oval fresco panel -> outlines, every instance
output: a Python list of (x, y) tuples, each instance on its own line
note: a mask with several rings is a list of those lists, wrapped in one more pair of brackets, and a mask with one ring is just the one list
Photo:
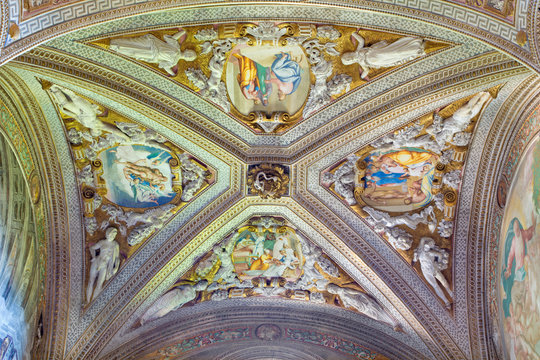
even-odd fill
[(361, 180), (364, 190), (361, 196), (363, 201), (370, 206), (387, 211), (408, 211), (426, 206), (433, 199), (432, 188), (435, 166), (438, 160), (438, 156), (423, 149), (406, 147), (388, 150), (378, 150), (370, 152), (367, 156), (362, 159), (366, 168), (364, 176)]
[(228, 94), (232, 104), (242, 115), (248, 115), (252, 112), (258, 111), (270, 114), (277, 112), (285, 112), (292, 115), (301, 109), (308, 95), (310, 84), (310, 78), (309, 67), (306, 56), (301, 47), (297, 45), (277, 46), (265, 45), (251, 46), (244, 44), (235, 46), (229, 57), (226, 72)]
[(134, 208), (145, 208), (163, 205), (173, 200), (177, 194), (172, 189), (172, 175), (168, 161), (172, 158), (171, 154), (162, 148), (144, 145), (129, 145), (110, 148), (100, 153), (99, 157), (103, 164), (103, 173), (101, 177), (105, 182), (107, 192), (105, 196), (108, 200), (123, 207)]
[(537, 219), (540, 209), (540, 137), (536, 136), (521, 159), (511, 185), (505, 209), (501, 228), (498, 266), (499, 290), (499, 304), (501, 324), (506, 357), (512, 359), (528, 359), (539, 358), (540, 354), (540, 231), (537, 227), (538, 223)]
[(236, 273), (241, 280), (249, 280), (256, 277), (282, 277), (289, 281), (295, 281), (301, 276), (304, 260), (302, 253), (302, 247), (299, 239), (293, 230), (287, 227), (281, 228), (277, 232), (270, 228), (259, 231), (255, 227), (247, 226), (238, 230), (238, 235), (232, 255), (232, 259)]

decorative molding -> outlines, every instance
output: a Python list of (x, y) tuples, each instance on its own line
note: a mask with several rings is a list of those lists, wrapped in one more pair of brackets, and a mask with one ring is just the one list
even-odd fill
[[(425, 1), (412, 0), (387, 3), (380, 2), (348, 1), (317, 1), (311, 5), (322, 6), (334, 5), (333, 13), (346, 12), (351, 12), (350, 8), (375, 10), (384, 13), (391, 13), (403, 16), (414, 17), (446, 26), (455, 30), (474, 35), (499, 47), (528, 62), (530, 66), (535, 66), (531, 54), (507, 39), (514, 41), (518, 30), (509, 24), (482, 13), (460, 5), (441, 1)], [(4, 62), (30, 48), (61, 33), (96, 24), (109, 20), (145, 13), (150, 11), (175, 9), (176, 3), (165, 0), (157, 1), (131, 0), (109, 1), (105, 0), (81, 1), (53, 10), (20, 23), (22, 40), (17, 41), (5, 47), (2, 56)], [(185, 12), (194, 11), (188, 7), (198, 8), (213, 4), (213, 1), (191, 1), (183, 5), (188, 8)], [(252, 17), (257, 17), (256, 12), (246, 6), (235, 4), (236, 11), (244, 11)], [(516, 12), (516, 23), (520, 29), (526, 15), (520, 7)], [(311, 10), (310, 7), (301, 7), (296, 4), (288, 4), (290, 9), (298, 9), (297, 13), (304, 13)], [(223, 13), (227, 7), (227, 3), (220, 3), (219, 11)], [(12, 17), (17, 15), (18, 3), (12, 8)], [(210, 16), (208, 7), (204, 14)], [(327, 20), (335, 21), (339, 20), (326, 17)]]
[[(353, 341), (360, 345), (390, 358), (415, 359), (431, 358), (431, 356), (422, 354), (409, 343), (407, 334), (400, 334), (395, 338), (389, 338), (388, 335), (373, 327), (371, 323), (361, 321), (357, 316), (346, 316), (344, 310), (334, 311), (329, 307), (317, 305), (306, 307), (304, 302), (298, 301), (255, 299), (246, 299), (222, 301), (212, 307), (201, 305), (191, 307), (177, 311), (173, 319), (163, 323), (159, 327), (147, 332), (140, 332), (137, 337), (123, 338), (123, 343), (114, 350), (100, 353), (100, 355), (111, 359), (146, 358), (141, 354), (148, 354), (204, 332), (239, 327), (249, 327), (253, 338), (257, 339), (256, 334), (257, 327), (270, 321), (281, 329), (281, 338), (273, 340), (287, 343), (285, 329), (289, 328), (306, 330), (335, 336), (346, 341)], [(216, 315), (220, 317), (220, 323), (218, 328), (212, 320)], [(146, 346), (137, 340), (140, 335), (146, 339)], [(388, 347), (389, 343), (396, 345)], [(271, 339), (264, 342), (271, 343)], [(193, 358), (198, 353), (193, 353)]]

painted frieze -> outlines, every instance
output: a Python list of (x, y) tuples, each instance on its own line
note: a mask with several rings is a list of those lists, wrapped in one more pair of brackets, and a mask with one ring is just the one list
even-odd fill
[(498, 87), (460, 100), (424, 116), (405, 126), (376, 140), (325, 171), (321, 182), (344, 201), (393, 246), (407, 261), (411, 262), (432, 288), (447, 308), (451, 307), (453, 295), (450, 278), (451, 264), (449, 253), (452, 247), (453, 227), (459, 189), (468, 146), (480, 113), (498, 92)]
[(253, 328), (249, 326), (238, 328), (229, 328), (200, 334), (182, 340), (174, 344), (160, 349), (150, 354), (146, 355), (143, 359), (169, 359), (203, 347), (226, 342), (237, 342), (247, 340), (257, 339), (263, 341), (267, 344), (276, 341), (285, 342), (297, 342), (324, 347), (344, 354), (351, 355), (355, 358), (361, 360), (383, 360), (388, 358), (370, 349), (355, 342), (320, 332), (309, 330), (290, 327), (281, 327), (277, 325), (265, 323)]
[(513, 359), (530, 359), (540, 357), (540, 246), (539, 231), (537, 226), (540, 209), (540, 136), (536, 135), (532, 140), (518, 163), (508, 194), (501, 227), (498, 256), (498, 295), (500, 327), (498, 333), (502, 334), (502, 343), (505, 357)]
[(345, 93), (360, 86), (397, 66), (405, 64), (450, 45), (423, 38), (341, 26), (321, 25), (298, 23), (255, 22), (189, 27), (119, 35), (111, 38), (90, 39), (89, 43), (148, 66), (199, 94), (259, 133), (279, 133), (315, 113)]
[(82, 196), (87, 247), (87, 266), (88, 272), (86, 298), (88, 303), (98, 295), (104, 283), (112, 277), (123, 263), (158, 229), (183, 206), (214, 181), (214, 172), (201, 162), (159, 134), (127, 119), (113, 110), (105, 108), (69, 89), (42, 80), (43, 88), (56, 106), (63, 121), (77, 171), (77, 176)]
[(316, 246), (293, 228), (285, 219), (277, 217), (256, 217), (249, 220), (245, 225), (238, 228), (199, 260), (174, 286), (151, 305), (140, 318), (141, 325), (160, 318), (176, 309), (205, 301), (221, 301), (232, 298), (263, 297), (271, 297), (311, 302), (321, 304), (329, 304), (353, 310), (399, 330), (400, 325), (372, 296), (368, 294)]

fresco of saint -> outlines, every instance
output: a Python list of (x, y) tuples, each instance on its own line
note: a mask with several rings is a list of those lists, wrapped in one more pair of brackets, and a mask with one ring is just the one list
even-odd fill
[(424, 206), (432, 200), (433, 196), (431, 191), (434, 171), (434, 166), (438, 159), (436, 155), (422, 149), (410, 148), (402, 148), (384, 152), (376, 151), (368, 155), (364, 160), (368, 166), (363, 180), (365, 190), (362, 196), (367, 203), (372, 206), (391, 206), (410, 205), (414, 208), (419, 208)]
[(290, 53), (281, 53), (274, 55), (275, 59), (270, 67), (265, 67), (246, 56), (241, 55), (237, 53), (231, 54), (238, 60), (239, 72), (237, 79), (243, 94), (248, 100), (252, 100), (257, 104), (261, 103), (265, 106), (268, 105), (268, 99), (273, 90), (271, 85), (275, 84), (277, 87), (279, 101), (284, 100), (286, 96), (295, 92), (299, 85), (301, 80), (301, 70), (300, 66), (296, 61), (292, 60)]
[(303, 105), (309, 90), (309, 67), (306, 56), (301, 48), (297, 46), (256, 46), (238, 45), (232, 51), (228, 61), (227, 70), (227, 86), (231, 102), (237, 110), (246, 115), (253, 111), (263, 111), (269, 113), (276, 111), (283, 111), (293, 114)]

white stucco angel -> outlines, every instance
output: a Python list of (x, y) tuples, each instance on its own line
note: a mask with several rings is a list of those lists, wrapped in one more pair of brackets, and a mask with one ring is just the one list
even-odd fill
[(447, 298), (437, 282), (437, 280), (444, 286), (450, 296), (453, 297), (453, 293), (446, 279), (442, 273), (448, 266), (448, 253), (444, 250), (435, 245), (434, 240), (428, 237), (423, 237), (414, 253), (413, 263), (419, 260), (422, 272), (422, 273), (427, 281), (433, 288), (438, 296), (442, 299), (446, 307), (450, 309), (451, 303)]
[(368, 206), (361, 208), (372, 217), (374, 224), (386, 227), (391, 228), (397, 225), (405, 225), (414, 230), (418, 224), (423, 223), (427, 225), (431, 232), (435, 231), (436, 219), (433, 209), (433, 205), (426, 208), (419, 213), (414, 213), (412, 214), (406, 213), (402, 215), (392, 216), (385, 212), (374, 209)]
[(315, 265), (322, 257), (322, 250), (315, 246), (310, 246), (302, 244), (303, 246), (303, 254), (305, 261), (303, 268), (303, 274), (296, 284), (290, 284), (291, 288), (300, 288), (306, 290), (310, 289), (314, 286), (319, 290), (324, 290), (325, 286), (330, 282), (316, 269)]
[(196, 298), (198, 291), (202, 291), (206, 289), (209, 281), (203, 280), (193, 285), (181, 285), (166, 293), (157, 300), (152, 305), (142, 316), (140, 320), (141, 325), (147, 322), (163, 317), (170, 312), (179, 308), (188, 302)]
[(399, 324), (391, 315), (387, 313), (385, 309), (370, 296), (360, 291), (353, 289), (340, 287), (335, 284), (329, 284), (326, 289), (329, 293), (338, 295), (344, 307), (348, 308), (351, 307), (375, 320), (391, 325), (396, 331), (399, 327)]
[(236, 279), (236, 275), (234, 267), (231, 256), (233, 249), (231, 246), (224, 246), (216, 245), (213, 249), (214, 254), (218, 257), (221, 263), (220, 267), (218, 271), (214, 277), (214, 281), (218, 281), (221, 280), (226, 283), (230, 283)]
[(57, 85), (53, 85), (48, 88), (48, 92), (51, 94), (53, 99), (63, 113), (73, 118), (84, 126), (90, 129), (92, 136), (100, 136), (106, 125), (97, 118), (97, 117), (100, 112), (98, 105), (90, 103), (89, 101), (81, 97), (70, 90)]
[(352, 36), (358, 43), (356, 51), (344, 53), (341, 58), (344, 65), (350, 65), (356, 63), (360, 65), (361, 78), (368, 80), (368, 76), (370, 69), (374, 69), (399, 65), (421, 56), (425, 55), (424, 46), (424, 39), (409, 37), (404, 37), (390, 44), (385, 41), (380, 41), (368, 47), (364, 47), (365, 42), (364, 38), (357, 33), (353, 33)]
[[(92, 257), (90, 261), (91, 262), (89, 279), (86, 294), (86, 299), (88, 303), (100, 293), (104, 282), (112, 277), (118, 270), (120, 264), (119, 249), (119, 244), (114, 240), (117, 236), (118, 230), (111, 227), (106, 230), (105, 239), (91, 246), (89, 250)], [(99, 249), (99, 255), (96, 254)], [(94, 290), (94, 284), (96, 285)]]
[(474, 96), (464, 105), (455, 111), (452, 116), (444, 120), (436, 113), (434, 117), (433, 124), (426, 129), (427, 133), (433, 135), (438, 146), (435, 150), (440, 151), (446, 147), (446, 143), (451, 141), (454, 135), (465, 130), (473, 118), (479, 113), (486, 102), (491, 99), (491, 95), (487, 92), (480, 92)]
[(132, 58), (155, 64), (172, 76), (176, 75), (172, 69), (180, 60), (191, 61), (195, 60), (197, 56), (194, 50), (189, 49), (182, 51), (180, 46), (179, 39), (187, 33), (182, 29), (173, 35), (164, 35), (162, 40), (151, 34), (147, 34), (143, 36), (112, 39), (110, 42), (110, 50), (114, 51)]

